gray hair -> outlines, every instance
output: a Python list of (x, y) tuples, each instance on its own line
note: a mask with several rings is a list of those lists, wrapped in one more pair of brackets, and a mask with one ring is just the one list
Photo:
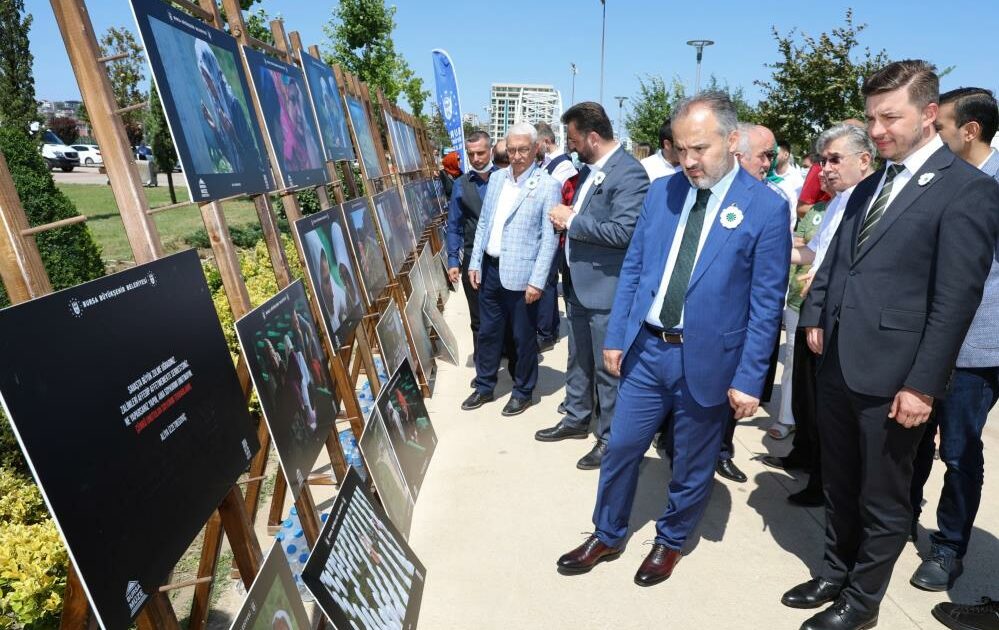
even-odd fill
[(526, 135), (530, 137), (531, 144), (537, 142), (538, 134), (533, 124), (525, 122), (520, 122), (513, 125), (507, 130), (506, 136), (507, 140), (510, 136), (517, 135)]
[(840, 123), (824, 131), (816, 141), (816, 152), (822, 154), (830, 143), (840, 138), (846, 137), (851, 151), (861, 153), (866, 152), (873, 157), (877, 156), (875, 144), (864, 128), (848, 123)]
[(694, 106), (706, 106), (714, 113), (719, 127), (719, 132), (723, 137), (727, 137), (738, 128), (738, 118), (736, 109), (728, 95), (721, 91), (708, 90), (681, 100), (673, 107), (671, 119), (674, 125), (679, 119), (689, 115)]
[(751, 152), (750, 148), (751, 134), (755, 132), (756, 126), (754, 123), (741, 122), (737, 124), (737, 129), (739, 136), (737, 146), (735, 152), (741, 155), (747, 155)]

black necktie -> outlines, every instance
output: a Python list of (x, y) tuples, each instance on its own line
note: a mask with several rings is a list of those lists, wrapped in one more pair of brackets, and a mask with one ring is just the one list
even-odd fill
[(874, 228), (886, 211), (893, 186), (894, 179), (906, 167), (901, 164), (892, 164), (887, 168), (884, 184), (877, 198), (871, 207), (864, 221), (857, 240), (857, 248), (859, 249), (866, 241), (872, 233)]
[(710, 189), (698, 189), (695, 203), (689, 213), (672, 273), (668, 283), (659, 319), (665, 330), (679, 325), (686, 293), (695, 263), (701, 233), (703, 228), (706, 206), (711, 193)]
[(584, 164), (579, 171), (579, 175), (577, 180), (577, 184), (573, 200), (574, 205), (579, 199), (582, 192), (582, 187), (590, 173), (590, 166)]

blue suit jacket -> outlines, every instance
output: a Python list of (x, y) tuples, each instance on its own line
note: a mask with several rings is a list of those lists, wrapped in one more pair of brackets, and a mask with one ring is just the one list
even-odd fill
[[(500, 279), (504, 288), (515, 291), (525, 291), (528, 285), (544, 290), (557, 246), (557, 237), (548, 218), (549, 211), (561, 202), (561, 186), (559, 182), (535, 165), (530, 168), (535, 172), (527, 175), (528, 179), (538, 175), (537, 185), (533, 188), (524, 185), (504, 226), (500, 257)], [(469, 267), (470, 271), (481, 271), (481, 263), (492, 227), (498, 201), (505, 182), (511, 175), (508, 167), (493, 173), (490, 177), (476, 232), (474, 245)]]
[[(997, 247), (990, 272), (986, 281), (981, 302), (960, 350), (957, 362), (957, 367), (992, 367), (999, 366), (999, 247)], [(982, 167), (982, 172), (999, 181), (999, 153), (993, 153)]]
[[(788, 225), (789, 203), (740, 168), (721, 206), (717, 219), (709, 226), (706, 241), (693, 270), (685, 299), (683, 357), (684, 373), (689, 391), (698, 404), (705, 407), (725, 404), (729, 387), (760, 398), (779, 326), (788, 281), (791, 241)], [(632, 347), (659, 289), (669, 251), (691, 183), (680, 173), (652, 182), (622, 267), (604, 347), (627, 351)], [(743, 214), (743, 221), (731, 229), (724, 227), (719, 220), (726, 209), (734, 204)]]

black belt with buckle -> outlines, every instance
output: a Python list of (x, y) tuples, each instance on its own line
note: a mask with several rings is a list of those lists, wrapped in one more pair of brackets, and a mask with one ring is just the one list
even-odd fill
[(647, 323), (644, 323), (646, 330), (655, 337), (669, 344), (683, 344), (683, 336), (682, 331), (669, 331), (658, 328)]

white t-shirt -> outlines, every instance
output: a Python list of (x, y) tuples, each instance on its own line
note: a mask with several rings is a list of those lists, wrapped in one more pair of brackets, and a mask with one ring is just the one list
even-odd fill
[(641, 160), (641, 163), (647, 172), (650, 182), (655, 180), (675, 173), (679, 169), (667, 161), (663, 155), (661, 149), (649, 156)]

